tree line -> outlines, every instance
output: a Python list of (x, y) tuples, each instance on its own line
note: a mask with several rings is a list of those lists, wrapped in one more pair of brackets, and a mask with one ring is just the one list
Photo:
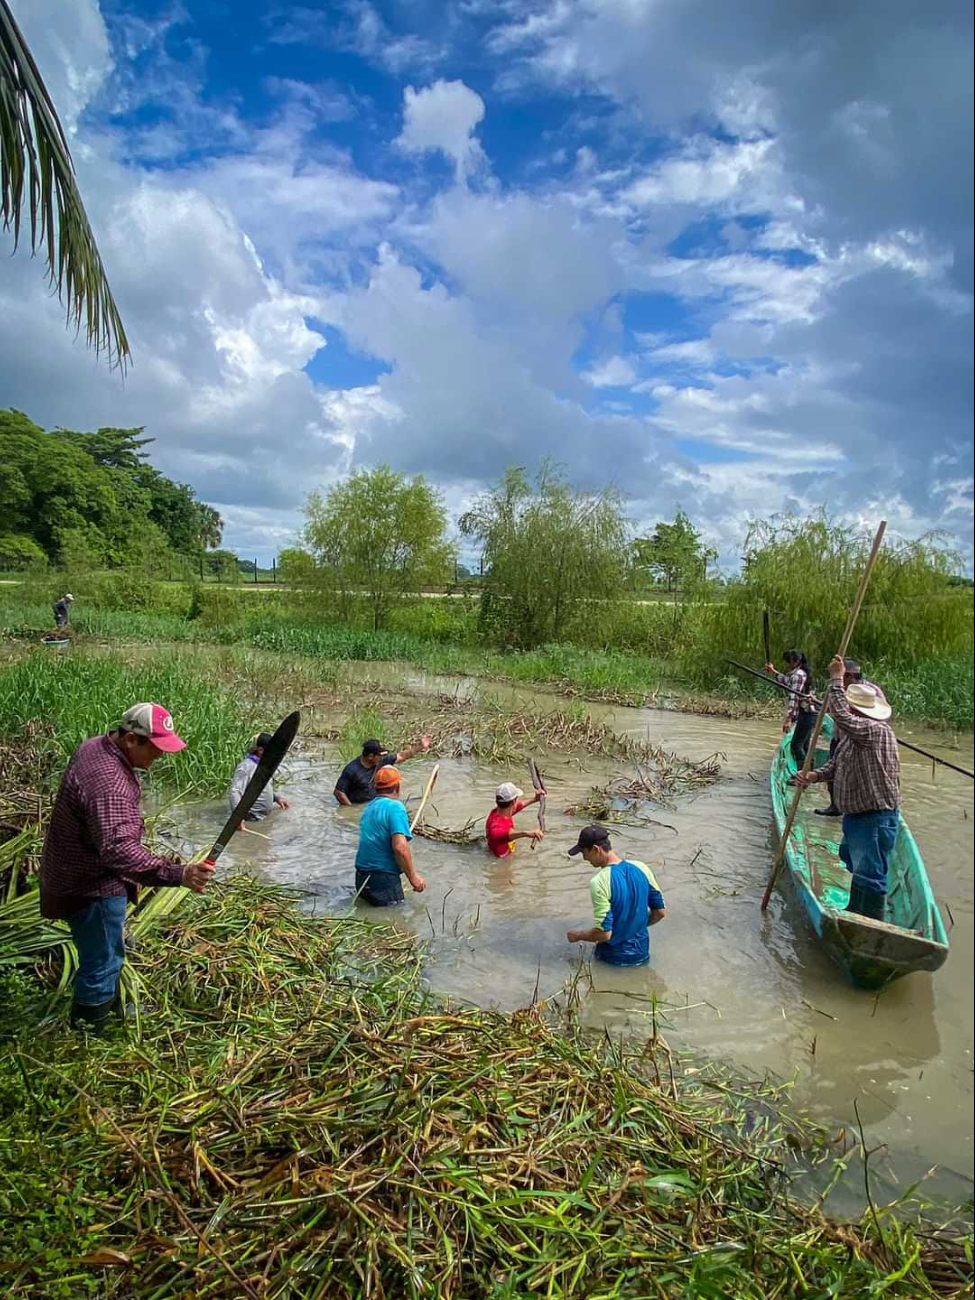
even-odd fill
[(0, 410), (0, 567), (23, 567), (44, 561), (77, 568), (82, 560), (94, 568), (136, 566), (177, 571), (181, 562), (197, 562), (206, 550), (220, 546), (223, 521), (215, 508), (197, 499), (194, 489), (169, 479), (150, 463), (145, 449), (155, 440), (143, 436), (143, 428), (101, 428), (91, 433), (59, 428), (47, 432), (16, 409)]

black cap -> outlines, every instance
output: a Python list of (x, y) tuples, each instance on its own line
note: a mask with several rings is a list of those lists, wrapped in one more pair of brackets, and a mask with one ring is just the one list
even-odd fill
[(377, 739), (364, 739), (361, 751), (363, 755), (383, 755), (386, 751), (384, 745)]
[(611, 842), (609, 832), (603, 827), (593, 824), (582, 829), (579, 835), (577, 844), (567, 851), (571, 857), (577, 855), (585, 850), (596, 847), (606, 850), (611, 849)]
[(259, 748), (266, 749), (273, 739), (272, 733), (262, 732), (257, 737), (255, 743), (255, 748)]

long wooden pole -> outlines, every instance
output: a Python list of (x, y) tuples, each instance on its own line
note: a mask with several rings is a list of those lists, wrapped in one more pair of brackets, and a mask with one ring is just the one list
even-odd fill
[(411, 834), (415, 829), (437, 780), (440, 768), (438, 763), (434, 768), (428, 781), (421, 801), (411, 822), (410, 827)]
[[(529, 768), (533, 786), (536, 792), (542, 791), (544, 787), (535, 759), (529, 759)], [(545, 819), (546, 799), (544, 795), (539, 799), (537, 816), (539, 830), (544, 834), (546, 827)], [(534, 852), (537, 843), (533, 839), (531, 847)]]
[[(854, 602), (850, 610), (845, 630), (837, 655), (845, 658), (865, 594), (882, 542), (887, 522), (882, 520), (879, 524)], [(800, 783), (796, 789), (794, 798), (780, 842), (761, 904), (762, 912), (767, 909), (775, 882), (782, 864), (803, 791)], [(818, 711), (801, 772), (804, 778), (811, 769), (826, 710), (825, 701)]]
[(766, 664), (771, 662), (770, 637), (770, 614), (768, 608), (765, 608), (763, 612), (763, 637), (765, 657)]
[[(895, 737), (899, 745), (932, 761), (971, 779), (975, 779), (975, 773), (899, 737)], [(731, 658), (726, 657), (725, 662), (755, 677), (776, 689), (791, 695), (803, 695), (807, 692), (796, 691), (789, 687), (768, 676), (765, 672), (760, 672)], [(817, 708), (823, 703), (819, 700), (815, 700)]]

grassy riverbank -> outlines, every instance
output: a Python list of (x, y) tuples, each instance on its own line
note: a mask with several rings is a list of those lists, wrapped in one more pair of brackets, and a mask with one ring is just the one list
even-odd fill
[(719, 1073), (683, 1072), (660, 1041), (636, 1052), (593, 1039), (541, 1006), (512, 1016), (437, 1003), (423, 987), (415, 943), (397, 931), (353, 919), (309, 919), (277, 888), (229, 880), (203, 901), (194, 898), (146, 939), (135, 959), (149, 992), (141, 1030), (90, 1043), (65, 1031), (59, 1010), (37, 1029), (44, 1007), (34, 980), (6, 980), (9, 1013), (0, 1074), (0, 1185), (5, 1293), (13, 1299), (221, 1297), (404, 1297), (512, 1300), (516, 1297), (779, 1297), (947, 1296), (970, 1280), (971, 1270), (951, 1232), (934, 1241), (888, 1211), (844, 1226), (799, 1203), (789, 1190), (790, 1171), (826, 1155), (821, 1130), (776, 1116), (762, 1090), (731, 1088)]
[[(567, 695), (638, 705), (650, 703), (714, 712), (779, 714), (783, 706), (778, 693), (728, 666), (713, 644), (691, 659), (677, 643), (667, 646), (668, 614), (652, 609), (640, 616), (663, 621), (649, 641), (657, 650), (645, 654), (629, 649), (586, 648), (568, 643), (508, 654), (466, 639), (452, 639), (439, 624), (435, 636), (402, 631), (377, 632), (290, 615), (270, 600), (260, 612), (240, 601), (214, 616), (190, 619), (174, 613), (77, 608), (72, 619), (76, 640), (120, 640), (157, 645), (169, 643), (251, 647), (318, 664), (406, 662), (432, 674), (485, 676), (520, 684), (553, 687)], [(971, 650), (964, 654), (936, 654), (915, 664), (870, 662), (868, 675), (882, 683), (901, 717), (960, 732), (972, 729), (975, 688)], [(47, 608), (0, 597), (0, 635), (16, 638), (37, 637), (50, 621)]]

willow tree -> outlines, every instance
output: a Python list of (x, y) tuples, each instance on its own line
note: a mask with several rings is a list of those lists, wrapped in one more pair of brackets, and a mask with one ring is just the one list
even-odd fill
[(620, 595), (628, 563), (628, 527), (619, 493), (611, 487), (597, 493), (575, 491), (556, 467), (546, 461), (532, 484), (523, 469), (511, 466), (497, 488), (481, 496), (460, 520), (461, 533), (481, 543), (484, 567), (481, 609), (483, 629), (514, 645), (527, 648), (564, 639), (567, 627), (586, 613), (586, 605), (592, 618), (599, 619)]
[(80, 193), (65, 132), (34, 59), (6, 0), (0, 0), (0, 211), (4, 228), (11, 233), (16, 250), (26, 223), (32, 252), (43, 254), (49, 281), (65, 308), (69, 325), (85, 332), (87, 342), (96, 352), (107, 351), (110, 363), (124, 369), (131, 352)]

